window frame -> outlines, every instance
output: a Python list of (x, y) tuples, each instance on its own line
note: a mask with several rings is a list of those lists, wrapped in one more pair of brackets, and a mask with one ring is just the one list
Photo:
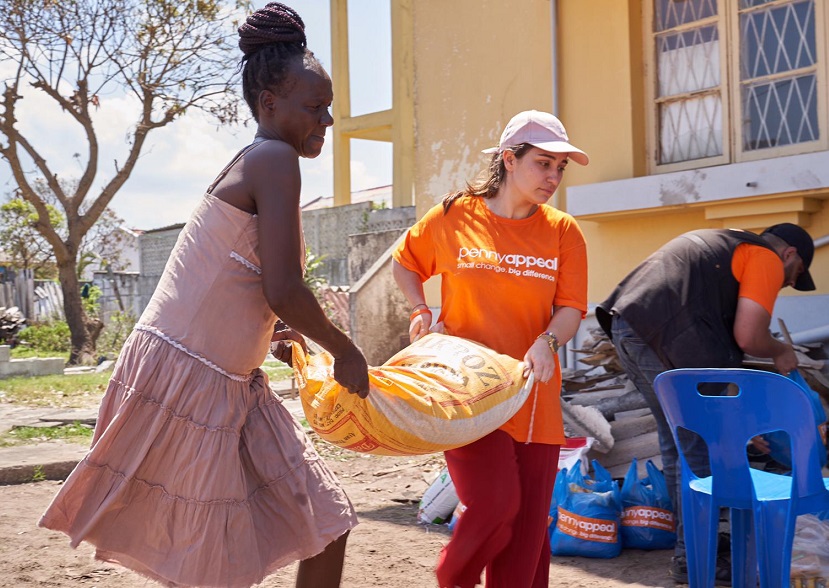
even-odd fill
[[(814, 68), (816, 79), (817, 121), (819, 135), (818, 140), (791, 144), (784, 146), (753, 150), (745, 150), (743, 144), (743, 127), (730, 129), (736, 162), (758, 160), (823, 150), (829, 148), (827, 121), (827, 82), (826, 78), (827, 66), (827, 56), (825, 37), (827, 29), (825, 0), (814, 0), (815, 37), (815, 53), (818, 61)], [(731, 49), (731, 69), (733, 76), (730, 80), (734, 85), (735, 91), (731, 92), (732, 110), (735, 114), (735, 120), (741, 120), (743, 111), (742, 90), (743, 83), (740, 79), (740, 46)], [(731, 39), (739, 39), (740, 27), (740, 12), (755, 12), (767, 7), (781, 6), (796, 0), (771, 0), (760, 7), (740, 10), (736, 1), (730, 25)], [(770, 75), (765, 79), (772, 79), (784, 76)]]
[[(827, 70), (829, 66), (829, 43), (825, 40), (829, 27), (829, 0), (814, 0), (816, 77), (817, 121), (820, 136), (817, 140), (764, 149), (748, 150), (743, 148), (742, 103), (742, 82), (740, 78), (740, 12), (759, 10), (777, 5), (783, 5), (797, 0), (770, 0), (760, 8), (740, 9), (738, 0), (716, 0), (717, 15), (664, 31), (654, 32), (655, 19), (654, 0), (642, 0), (644, 19), (645, 101), (646, 147), (648, 173), (657, 174), (800, 154), (829, 149), (829, 88), (827, 84)], [(679, 32), (697, 27), (706, 22), (717, 23), (719, 42), (722, 142), (722, 155), (662, 164), (658, 163), (660, 154), (660, 131), (658, 85), (658, 63), (656, 37), (670, 31)], [(674, 95), (671, 99), (694, 96), (702, 92), (690, 92), (685, 95)]]

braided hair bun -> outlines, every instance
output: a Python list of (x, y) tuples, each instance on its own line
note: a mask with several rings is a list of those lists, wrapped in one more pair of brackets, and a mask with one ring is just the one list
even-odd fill
[(239, 46), (246, 60), (264, 46), (280, 43), (288, 43), (297, 44), (302, 47), (306, 47), (305, 25), (298, 13), (289, 7), (279, 2), (272, 2), (247, 17), (246, 21), (238, 28), (239, 40)]

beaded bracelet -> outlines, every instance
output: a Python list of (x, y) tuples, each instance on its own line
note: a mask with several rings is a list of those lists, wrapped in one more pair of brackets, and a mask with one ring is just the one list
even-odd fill
[(419, 316), (426, 314), (432, 315), (431, 310), (427, 307), (424, 308), (420, 308), (416, 310), (413, 311), (410, 315), (410, 322), (412, 321)]

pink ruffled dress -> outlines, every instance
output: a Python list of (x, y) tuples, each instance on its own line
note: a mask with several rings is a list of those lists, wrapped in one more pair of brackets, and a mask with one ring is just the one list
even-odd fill
[(316, 555), (357, 523), (351, 503), (279, 397), (270, 391), (266, 374), (259, 369), (267, 353), (276, 317), (265, 300), (260, 273), (256, 217), (207, 194), (183, 229), (155, 293), (123, 349), (102, 402), (91, 449), (68, 478), (39, 522), (41, 526), (68, 534), (73, 547), (85, 540), (97, 546), (96, 558), (118, 563), (169, 586), (250, 587), (281, 566)]

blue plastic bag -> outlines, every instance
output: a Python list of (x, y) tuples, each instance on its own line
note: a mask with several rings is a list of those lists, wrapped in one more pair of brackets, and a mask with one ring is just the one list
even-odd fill
[[(603, 475), (600, 475), (598, 480), (584, 477), (584, 473), (579, 465), (570, 469), (566, 468), (559, 470), (554, 487), (548, 519), (549, 534), (551, 534), (558, 517), (558, 504), (557, 495), (565, 496), (567, 491), (565, 487), (568, 484), (574, 484), (579, 487), (584, 488), (590, 488), (601, 493), (612, 489), (612, 485), (607, 482)], [(594, 462), (600, 468), (602, 472), (607, 472), (598, 462)]]
[[(798, 371), (794, 370), (788, 376), (805, 391), (811, 402), (812, 406), (814, 419), (819, 432), (819, 438), (825, 447), (826, 441), (826, 426), (827, 416), (817, 392), (812, 390)], [(791, 448), (787, 433), (780, 431), (774, 431), (761, 436), (768, 442), (770, 450), (770, 456), (776, 461), (787, 468), (791, 468)], [(819, 451), (821, 468), (826, 465), (826, 450)]]
[(621, 491), (622, 512), (621, 521), (621, 535), (623, 547), (648, 550), (673, 548), (676, 542), (676, 517), (663, 473), (649, 459), (646, 464), (647, 477), (639, 479), (638, 475), (637, 460), (634, 458), (624, 480)]
[(621, 537), (619, 532), (621, 511), (621, 501), (618, 483), (611, 478), (610, 473), (594, 460), (593, 465), (594, 475), (592, 479), (583, 475), (578, 467), (559, 472), (554, 489), (555, 516), (549, 517), (555, 521), (550, 527), (550, 539), (551, 553), (558, 556), (562, 555), (579, 556), (598, 558), (610, 558), (618, 556), (621, 551)]

